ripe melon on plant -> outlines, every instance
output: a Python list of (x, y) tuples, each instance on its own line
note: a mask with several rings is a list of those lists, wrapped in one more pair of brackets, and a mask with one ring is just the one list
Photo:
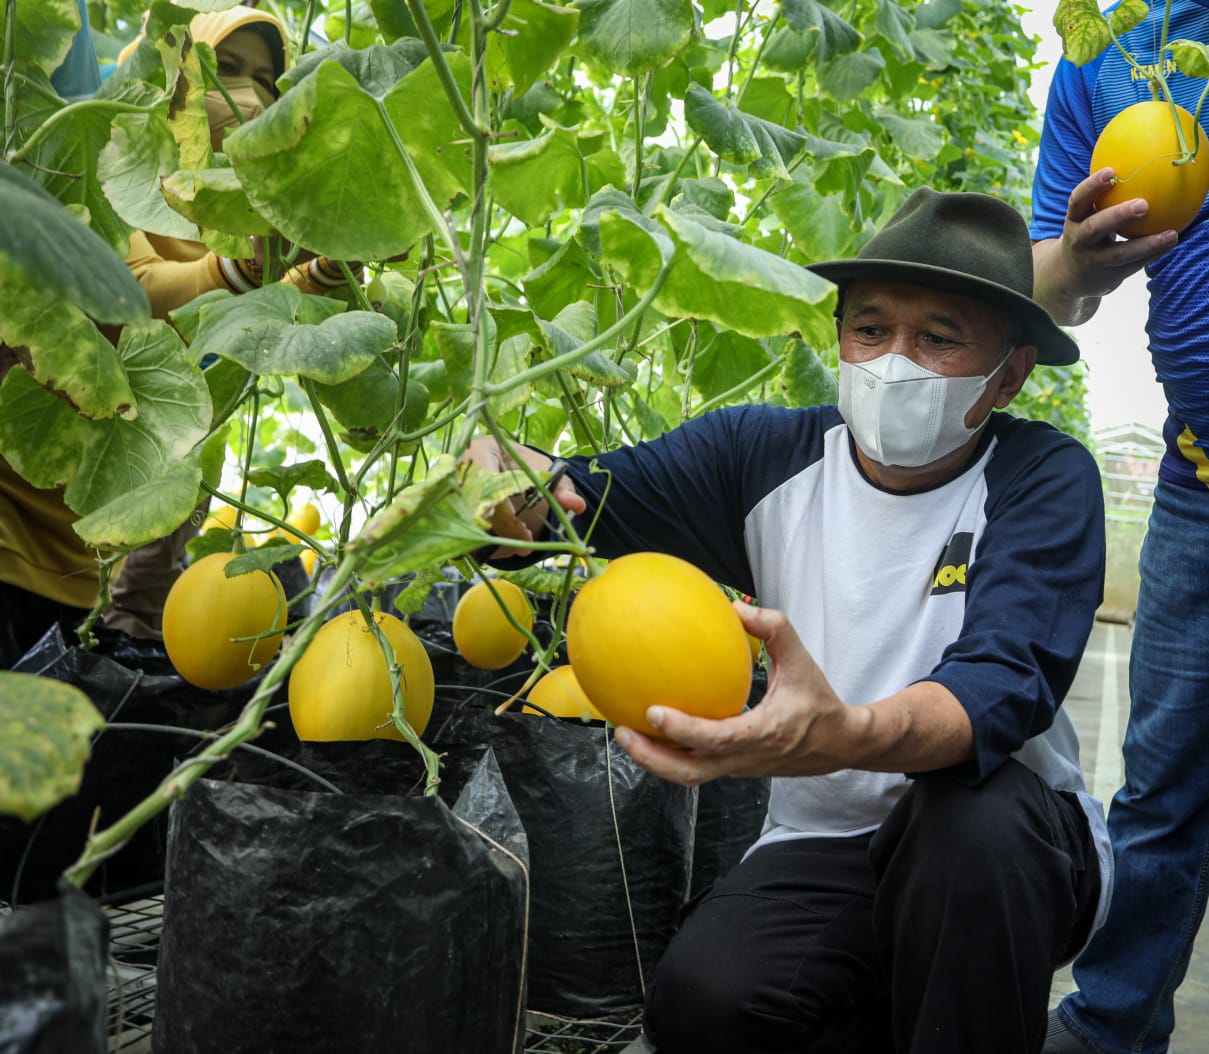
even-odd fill
[(540, 678), (528, 693), (526, 705), (522, 708), (522, 712), (536, 713), (545, 712), (548, 716), (603, 721), (604, 717), (587, 696), (579, 684), (574, 671), (570, 664), (553, 668)]
[(463, 594), (455, 608), (451, 629), (455, 645), (460, 655), (471, 665), (481, 669), (494, 670), (506, 667), (520, 657), (528, 643), (528, 638), (514, 626), (499, 604), (501, 600), (515, 622), (527, 630), (533, 630), (533, 612), (523, 591), (513, 583), (500, 579), (491, 582), (479, 581)]
[[(339, 614), (322, 626), (290, 673), (288, 688), (289, 713), (299, 739), (306, 741), (361, 741), (377, 738), (401, 740), (405, 739), (392, 722), (393, 696), (389, 668), (377, 636), (359, 610)], [(423, 644), (408, 626), (392, 614), (378, 612), (373, 615), (378, 628), (389, 642), (400, 672), (404, 717), (418, 736), (424, 732), (430, 718), (435, 698), (434, 671)]]
[(581, 588), (572, 603), (566, 627), (567, 651), (573, 670), (585, 693), (610, 722), (658, 736), (645, 719), (645, 709), (656, 704), (704, 717), (721, 718), (739, 714), (748, 700), (752, 676), (752, 656), (743, 624), (728, 598), (713, 580), (691, 563), (663, 553), (641, 552), (617, 558)]

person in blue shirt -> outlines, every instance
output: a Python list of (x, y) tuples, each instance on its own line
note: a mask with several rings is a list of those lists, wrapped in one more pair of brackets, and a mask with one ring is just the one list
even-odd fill
[[(1151, 361), (1170, 408), (1163, 430), (1166, 444), (1139, 566), (1141, 579), (1130, 658), (1131, 707), (1123, 748), (1125, 782), (1110, 804), (1108, 823), (1116, 860), (1116, 886), (1106, 923), (1073, 966), (1077, 989), (1052, 1014), (1045, 1054), (1156, 1054), (1166, 1050), (1175, 1025), (1174, 996), (1185, 975), (1209, 894), (1209, 656), (1202, 644), (1209, 630), (1209, 457), (1209, 227), (1205, 205), (1189, 227), (1126, 240), (1118, 235), (1122, 225), (1150, 208), (1142, 198), (1099, 209), (1096, 202), (1115, 176), (1111, 169), (1089, 172), (1093, 145), (1105, 125), (1126, 106), (1153, 98), (1150, 86), (1113, 46), (1081, 68), (1064, 59), (1057, 65), (1047, 102), (1032, 203), (1038, 298), (1063, 325), (1085, 322), (1126, 277), (1144, 268), (1148, 279), (1149, 307), (1146, 327)], [(1157, 0), (1144, 21), (1120, 40), (1142, 67), (1161, 67), (1176, 102), (1193, 113), (1206, 82), (1184, 76), (1159, 49), (1166, 3)], [(1209, 0), (1173, 0), (1166, 39), (1209, 41)], [(1140, 347), (1121, 347), (1120, 355), (1144, 355)]]
[[(1112, 882), (1103, 811), (1085, 792), (1074, 729), (1061, 703), (1074, 678), (1103, 591), (1104, 531), (1101, 486), (1094, 459), (1078, 442), (1046, 424), (1003, 414), (1037, 363), (1071, 363), (1078, 348), (1034, 300), (1030, 238), (1023, 217), (993, 196), (917, 190), (856, 258), (812, 266), (839, 286), (840, 404), (805, 408), (747, 405), (710, 412), (654, 440), (589, 458), (576, 456), (552, 494), (603, 558), (652, 549), (681, 557), (762, 605), (742, 610), (746, 629), (765, 641), (772, 667), (766, 696), (747, 713), (714, 722), (655, 705), (645, 715), (670, 743), (618, 727), (617, 740), (640, 764), (663, 777), (690, 785), (725, 775), (774, 776), (764, 830), (741, 862), (693, 904), (648, 985), (643, 1029), (660, 1054), (873, 1052), (1038, 1054), (1044, 1041), (1052, 971), (1077, 953), (1102, 915)], [(549, 509), (541, 502), (531, 509), (504, 503), (493, 520), (496, 535), (514, 540), (491, 555), (500, 567), (545, 529)], [(514, 467), (494, 438), (472, 442), (467, 458), (487, 471)], [(535, 472), (549, 468), (547, 453), (516, 448)]]

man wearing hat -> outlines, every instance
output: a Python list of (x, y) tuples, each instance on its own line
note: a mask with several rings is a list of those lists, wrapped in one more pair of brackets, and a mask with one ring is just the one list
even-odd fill
[[(812, 267), (839, 286), (840, 405), (794, 409), (759, 405), (725, 408), (686, 423), (654, 441), (600, 455), (598, 475), (579, 457), (552, 494), (584, 524), (599, 516), (591, 541), (603, 557), (646, 548), (673, 553), (761, 602), (742, 615), (749, 631), (764, 640), (773, 666), (766, 696), (734, 719), (706, 720), (654, 706), (646, 714), (665, 742), (619, 727), (616, 738), (640, 764), (671, 780), (693, 785), (722, 775), (774, 777), (765, 830), (743, 860), (692, 905), (648, 987), (644, 1033), (660, 1052), (1020, 1053), (1041, 1051), (1053, 970), (1080, 950), (1103, 913), (1112, 875), (1102, 810), (1086, 793), (1073, 726), (1060, 705), (1074, 678), (1103, 591), (1104, 539), (1101, 486), (1095, 462), (1080, 444), (1050, 426), (1002, 414), (1037, 363), (1071, 364), (1078, 349), (1032, 298), (1032, 246), (1022, 216), (989, 195), (940, 193), (917, 190), (856, 258)], [(496, 532), (523, 542), (541, 533), (548, 508), (497, 515)], [(473, 443), (469, 457), (483, 467), (513, 467), (492, 439)], [(525, 449), (530, 465), (544, 471), (550, 459)]]

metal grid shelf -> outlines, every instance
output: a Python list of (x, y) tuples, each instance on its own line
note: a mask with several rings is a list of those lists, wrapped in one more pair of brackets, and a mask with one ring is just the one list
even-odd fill
[[(162, 922), (163, 897), (158, 894), (107, 908), (110, 925), (111, 965), (108, 988), (108, 1029), (110, 1054), (144, 1054), (149, 1051), (156, 992), (156, 966)], [(575, 1019), (533, 1012), (527, 1013), (525, 1054), (621, 1054), (641, 1033), (641, 1009), (634, 1008), (590, 1019)]]

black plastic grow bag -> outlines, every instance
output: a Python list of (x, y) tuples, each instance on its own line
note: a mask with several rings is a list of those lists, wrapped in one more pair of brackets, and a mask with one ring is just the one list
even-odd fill
[(228, 781), (202, 779), (172, 808), (153, 1049), (161, 1054), (349, 1054), (432, 1054), (437, 1051), (518, 1054), (524, 1042), (524, 972), (528, 861), (524, 835), (490, 750), (477, 746), (449, 754), (438, 798), (419, 795), (423, 772), (417, 754), (405, 744), (374, 740), (368, 743), (305, 744), (287, 752), (292, 759), (341, 788), (342, 794), (325, 790), (293, 770), (245, 757), (237, 758)]

